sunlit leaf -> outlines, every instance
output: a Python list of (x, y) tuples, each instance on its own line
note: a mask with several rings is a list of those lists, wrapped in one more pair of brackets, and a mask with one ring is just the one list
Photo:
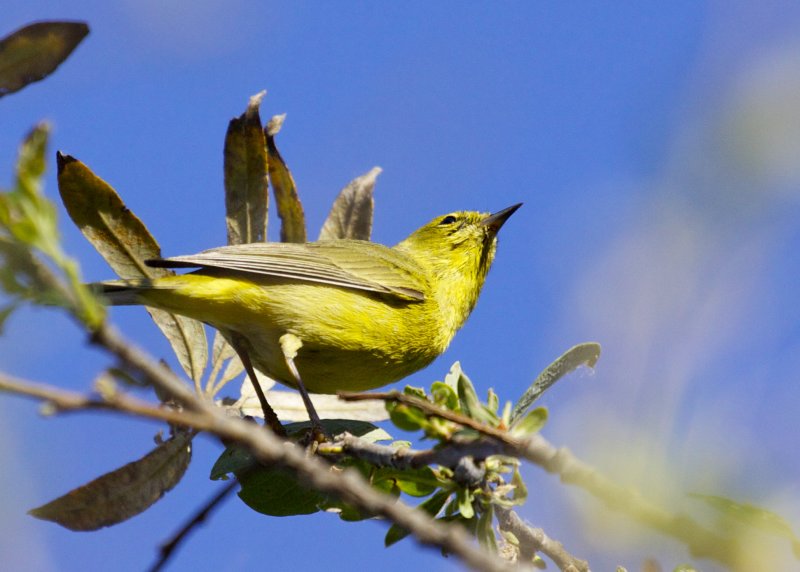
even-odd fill
[(0, 97), (17, 91), (29, 84), (41, 80), (55, 71), (89, 32), (89, 27), (83, 22), (65, 22), (54, 21), (33, 23), (22, 28), (0, 40)]
[[(423, 511), (432, 517), (436, 517), (442, 509), (444, 505), (450, 497), (451, 493), (446, 491), (440, 491), (424, 502), (420, 504), (417, 508)], [(392, 525), (386, 535), (384, 541), (386, 548), (408, 536), (409, 531), (397, 525)]]
[(50, 268), (45, 265), (34, 256), (32, 251), (21, 244), (0, 236), (0, 287), (10, 295), (38, 303), (65, 307), (70, 308), (74, 303), (71, 295)]
[(268, 162), (265, 136), (262, 127), (259, 112), (260, 103), (267, 92), (263, 91), (251, 97), (246, 111), (240, 116), (231, 120), (225, 137), (224, 156), (224, 177), (227, 233), (229, 245), (234, 245), (266, 241), (268, 197)]
[(82, 531), (94, 530), (119, 523), (142, 512), (153, 504), (178, 483), (187, 469), (191, 456), (191, 440), (187, 434), (178, 434), (142, 458), (104, 475), (44, 505), (28, 512), (34, 517), (55, 522), (71, 530)]
[(457, 494), (457, 502), (459, 513), (463, 518), (468, 520), (473, 518), (475, 513), (473, 504), (474, 496), (472, 492), (468, 489), (460, 489)]
[[(334, 395), (320, 394), (310, 394), (311, 399), (318, 414), (322, 419), (347, 419), (368, 422), (384, 421), (390, 417), (383, 402), (378, 400), (369, 400), (354, 402), (343, 401)], [(266, 390), (275, 383), (271, 380), (266, 384), (261, 384), (267, 399), (279, 418), (284, 421), (308, 421), (308, 412), (298, 392), (289, 390)], [(246, 379), (243, 383), (241, 389), (241, 396), (235, 405), (246, 415), (254, 417), (263, 417), (263, 412), (251, 382)]]
[(319, 234), (319, 240), (328, 240), (346, 238), (369, 240), (371, 236), (374, 203), (373, 192), (377, 176), (381, 173), (382, 169), (375, 167), (367, 173), (353, 180), (339, 193)]
[(55, 207), (43, 192), (43, 179), (49, 127), (46, 123), (40, 123), (28, 134), (20, 148), (16, 169), (15, 185), (11, 190), (0, 194), (0, 286), (13, 297), (42, 304), (62, 306), (91, 329), (100, 324), (105, 314), (104, 307), (82, 281), (77, 263), (64, 252), (61, 246)]
[(457, 411), (459, 408), (459, 398), (454, 388), (445, 383), (436, 381), (431, 385), (431, 395), (435, 403), (440, 406), (453, 411)]
[(272, 119), (265, 129), (266, 141), (268, 152), (268, 161), (269, 179), (272, 185), (276, 201), (278, 215), (281, 221), (280, 238), (281, 242), (290, 242), (301, 243), (306, 242), (306, 230), (304, 213), (302, 205), (299, 199), (295, 182), (284, 160), (278, 150), (275, 141), (275, 135), (280, 127), (275, 124), (282, 124), (284, 116), (279, 116)]
[[(459, 375), (457, 385), (457, 390), (461, 410), (466, 416), (493, 426), (499, 419), (481, 403), (478, 397), (473, 384), (463, 371), (460, 371), (459, 365)], [(456, 364), (452, 367), (455, 368)]]
[(523, 417), (514, 424), (511, 430), (511, 434), (516, 437), (526, 437), (531, 435), (540, 431), (542, 427), (546, 424), (548, 417), (548, 410), (544, 407), (539, 407), (530, 411)]
[[(73, 157), (58, 153), (58, 183), (62, 200), (71, 218), (88, 240), (120, 277), (125, 279), (154, 278), (173, 274), (169, 269), (148, 267), (143, 261), (160, 257), (160, 247), (144, 225), (126, 206), (113, 188), (97, 176), (85, 165)], [(204, 328), (200, 322), (158, 310), (148, 308), (148, 312), (169, 341), (187, 375), (196, 381), (201, 379), (207, 360), (207, 343)]]
[(593, 368), (599, 358), (601, 350), (600, 345), (592, 342), (577, 345), (571, 348), (551, 364), (536, 378), (534, 382), (526, 391), (515, 405), (511, 415), (510, 421), (511, 427), (519, 420), (533, 403), (550, 387), (565, 375), (582, 365)]

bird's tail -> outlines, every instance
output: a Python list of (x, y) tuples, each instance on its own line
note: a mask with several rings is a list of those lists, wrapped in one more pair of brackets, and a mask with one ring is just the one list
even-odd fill
[(139, 305), (143, 304), (140, 294), (144, 291), (152, 289), (153, 285), (151, 281), (146, 279), (135, 279), (131, 280), (116, 280), (93, 283), (89, 285), (92, 290), (99, 294), (106, 300), (108, 304), (113, 306), (134, 305)]

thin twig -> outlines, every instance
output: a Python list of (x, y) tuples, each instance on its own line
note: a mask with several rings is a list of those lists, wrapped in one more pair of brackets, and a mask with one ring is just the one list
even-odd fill
[(501, 530), (510, 532), (519, 540), (520, 558), (521, 562), (530, 562), (537, 551), (541, 552), (550, 558), (562, 572), (589, 572), (588, 562), (578, 558), (569, 553), (561, 543), (550, 538), (542, 529), (529, 526), (512, 510), (507, 508), (496, 506), (495, 510)]
[(538, 433), (522, 439), (516, 438), (506, 431), (489, 426), (423, 399), (395, 391), (379, 393), (339, 393), (340, 398), (350, 402), (368, 399), (379, 399), (401, 403), (420, 409), (427, 415), (436, 416), (473, 429), (502, 443), (505, 454), (522, 457), (540, 466), (548, 472), (558, 475), (562, 482), (579, 486), (605, 502), (609, 508), (622, 512), (634, 519), (664, 534), (682, 541), (694, 556), (714, 559), (732, 568), (737, 569), (736, 550), (732, 550), (735, 541), (705, 528), (689, 516), (672, 513), (646, 499), (636, 490), (616, 483), (593, 467), (574, 456), (568, 449), (555, 447)]
[(163, 569), (169, 559), (174, 553), (177, 548), (188, 536), (195, 528), (204, 522), (212, 511), (221, 504), (224, 499), (233, 491), (238, 484), (238, 480), (231, 480), (227, 485), (208, 501), (167, 541), (160, 546), (159, 553), (159, 557), (155, 564), (150, 568), (150, 572), (157, 572)]

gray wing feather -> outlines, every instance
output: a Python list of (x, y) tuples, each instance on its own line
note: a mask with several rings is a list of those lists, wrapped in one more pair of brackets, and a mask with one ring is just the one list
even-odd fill
[(302, 244), (288, 243), (258, 243), (220, 247), (195, 254), (148, 261), (154, 265), (168, 267), (192, 267), (221, 269), (263, 276), (271, 276), (393, 295), (405, 300), (423, 301), (425, 288), (425, 273), (417, 263), (405, 254), (375, 243), (353, 240), (336, 240)]

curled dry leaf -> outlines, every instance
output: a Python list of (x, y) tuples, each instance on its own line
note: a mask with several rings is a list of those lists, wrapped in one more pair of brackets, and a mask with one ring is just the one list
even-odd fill
[[(171, 270), (147, 267), (143, 260), (160, 257), (160, 247), (144, 225), (126, 206), (113, 188), (97, 176), (85, 165), (73, 157), (57, 153), (59, 192), (70, 217), (89, 241), (120, 277), (125, 279), (152, 278), (172, 274)], [(197, 382), (201, 378), (207, 361), (207, 343), (204, 328), (200, 322), (158, 310), (148, 308), (148, 312), (169, 341), (187, 375)]]
[(380, 167), (375, 167), (367, 173), (353, 180), (339, 193), (319, 234), (319, 240), (328, 240), (346, 238), (369, 240), (371, 236), (374, 204), (373, 192), (377, 176), (383, 171)]
[(231, 120), (225, 137), (224, 156), (224, 174), (227, 236), (229, 245), (266, 241), (268, 194), (268, 163), (266, 143), (259, 113), (259, 106), (266, 92), (263, 91), (251, 97), (246, 111), (240, 116)]
[(268, 156), (269, 176), (275, 196), (278, 215), (281, 220), (280, 238), (282, 242), (294, 242), (299, 243), (306, 242), (306, 228), (303, 208), (298, 196), (296, 185), (291, 173), (276, 146), (274, 137), (282, 125), (284, 116), (277, 116), (272, 119), (264, 130), (268, 149)]
[(162, 444), (142, 458), (104, 475), (42, 506), (28, 511), (33, 517), (58, 523), (72, 531), (90, 531), (122, 522), (142, 512), (153, 504), (180, 481), (187, 468), (191, 458), (191, 437), (184, 433), (180, 433)]
[(52, 21), (34, 23), (21, 28), (0, 41), (0, 97), (17, 91), (29, 84), (43, 79), (55, 71), (58, 67), (71, 53), (89, 32), (89, 27), (83, 22)]

